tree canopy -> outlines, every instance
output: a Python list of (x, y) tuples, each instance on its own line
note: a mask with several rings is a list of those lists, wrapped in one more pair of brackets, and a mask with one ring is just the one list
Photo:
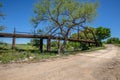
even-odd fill
[(99, 41), (103, 40), (110, 37), (111, 36), (111, 32), (109, 28), (105, 28), (101, 26), (97, 28), (96, 29), (96, 36)]

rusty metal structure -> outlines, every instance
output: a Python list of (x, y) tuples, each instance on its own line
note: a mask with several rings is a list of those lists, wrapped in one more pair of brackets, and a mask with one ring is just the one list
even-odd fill
[[(64, 40), (64, 38), (50, 35), (39, 35), (25, 34), (18, 34), (17, 35), (16, 30), (14, 27), (14, 32), (12, 33), (1, 33), (0, 31), (0, 37), (7, 38), (12, 38), (12, 49), (15, 49), (16, 39), (17, 38), (39, 38), (40, 40), (40, 44), (39, 42), (40, 46), (40, 51), (43, 52), (43, 40), (46, 39), (47, 39), (47, 51), (51, 51), (51, 45), (50, 47), (51, 43), (51, 40), (60, 40), (58, 41), (63, 40)], [(74, 42), (84, 42), (89, 44), (90, 46), (90, 43), (95, 44), (96, 44), (96, 41), (92, 40), (86, 40), (77, 38), (79, 39), (76, 39), (68, 38), (67, 41)]]

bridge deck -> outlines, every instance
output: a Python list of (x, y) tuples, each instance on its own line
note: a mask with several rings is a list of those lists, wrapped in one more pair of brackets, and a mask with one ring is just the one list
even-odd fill
[[(51, 39), (55, 39), (64, 40), (64, 38), (60, 37), (52, 36), (42, 35), (38, 35), (24, 34), (20, 34), (6, 33), (0, 33), (0, 37), (9, 38), (14, 38), (12, 37), (19, 38), (39, 38), (46, 39), (50, 38)], [(96, 42), (92, 40), (88, 40), (78, 39), (80, 40), (76, 39), (68, 38), (70, 39), (66, 39), (69, 41), (74, 42), (83, 42), (90, 43), (94, 43)]]

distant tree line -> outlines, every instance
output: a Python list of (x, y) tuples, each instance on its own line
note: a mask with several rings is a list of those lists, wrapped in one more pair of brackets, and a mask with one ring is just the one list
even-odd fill
[(106, 43), (109, 44), (120, 44), (120, 39), (116, 37), (112, 37), (108, 39), (107, 39)]

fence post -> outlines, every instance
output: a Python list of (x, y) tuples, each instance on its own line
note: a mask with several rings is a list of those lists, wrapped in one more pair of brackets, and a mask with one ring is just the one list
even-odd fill
[(12, 49), (15, 49), (16, 39), (16, 28), (14, 28), (14, 33), (12, 41)]

